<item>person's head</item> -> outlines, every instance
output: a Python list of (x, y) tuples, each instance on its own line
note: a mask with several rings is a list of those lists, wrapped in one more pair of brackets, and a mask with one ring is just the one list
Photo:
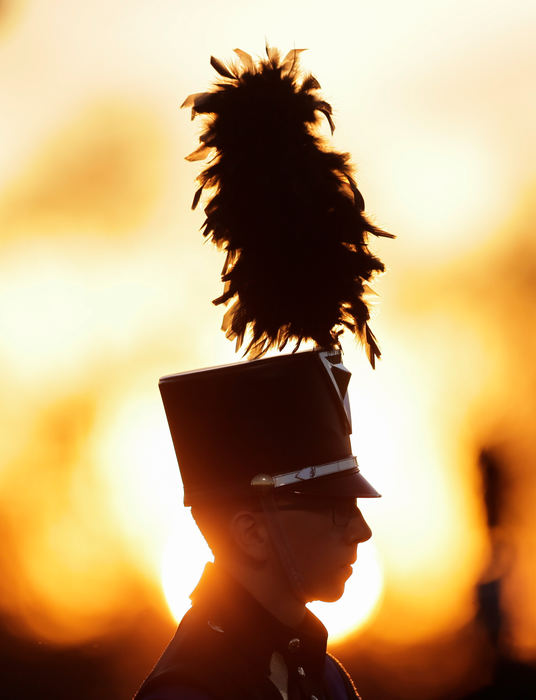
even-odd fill
[[(307, 496), (277, 495), (276, 511), (267, 513), (255, 499), (193, 507), (192, 513), (215, 556), (216, 561), (232, 571), (237, 577), (255, 581), (257, 585), (275, 586), (282, 590), (292, 590), (288, 568), (281, 561), (281, 542), (274, 544), (274, 538), (282, 538), (301, 581), (303, 603), (313, 600), (334, 601), (342, 596), (345, 583), (352, 573), (351, 566), (356, 558), (357, 545), (369, 539), (371, 531), (357, 506), (355, 498), (327, 498), (319, 496)], [(275, 528), (269, 519), (276, 519)]]
[(356, 544), (370, 538), (370, 531), (357, 509), (345, 525), (333, 520), (334, 505), (346, 501), (345, 508), (355, 507), (355, 498), (374, 498), (380, 495), (361, 473), (349, 439), (352, 429), (348, 391), (350, 373), (343, 363), (339, 349), (317, 349), (304, 352), (282, 355), (163, 377), (159, 383), (184, 486), (184, 504), (192, 507), (193, 514), (219, 562), (244, 581), (248, 579), (253, 587), (267, 586), (282, 593), (285, 585), (294, 589), (295, 598), (333, 600), (341, 596), (355, 556)]

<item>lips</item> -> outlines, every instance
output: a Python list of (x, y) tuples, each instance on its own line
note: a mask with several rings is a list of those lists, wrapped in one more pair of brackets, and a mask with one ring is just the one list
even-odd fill
[(357, 557), (357, 552), (354, 552), (354, 553), (351, 559), (344, 563), (342, 565), (343, 568), (351, 567), (355, 564)]
[(341, 568), (344, 576), (345, 581), (349, 579), (353, 574), (354, 573), (352, 567), (349, 565), (347, 565)]

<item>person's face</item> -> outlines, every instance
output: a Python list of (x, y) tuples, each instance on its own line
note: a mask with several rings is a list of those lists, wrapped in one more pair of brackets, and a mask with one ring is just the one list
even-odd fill
[(372, 534), (354, 499), (320, 500), (298, 500), (281, 503), (278, 517), (285, 533), (287, 542), (298, 572), (302, 578), (304, 594), (307, 602), (314, 600), (334, 601), (340, 598), (344, 591), (345, 583), (352, 574), (351, 566), (356, 560), (358, 544), (369, 539)]

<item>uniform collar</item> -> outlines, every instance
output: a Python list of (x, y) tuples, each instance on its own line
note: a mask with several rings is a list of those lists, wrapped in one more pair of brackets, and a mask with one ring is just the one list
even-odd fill
[(278, 620), (229, 574), (213, 564), (207, 564), (199, 583), (191, 595), (194, 610), (206, 615), (208, 624), (217, 632), (228, 635), (234, 645), (247, 656), (253, 670), (268, 676), (270, 670), (270, 660), (274, 651), (281, 653), (290, 669), (300, 666), (308, 669), (312, 673), (323, 668), (327, 641), (327, 631), (320, 621), (308, 610), (302, 622), (295, 628), (285, 625)]

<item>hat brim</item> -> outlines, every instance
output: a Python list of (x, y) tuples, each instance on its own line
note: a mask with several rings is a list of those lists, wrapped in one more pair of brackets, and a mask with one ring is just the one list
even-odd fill
[(289, 494), (296, 495), (306, 495), (318, 497), (337, 498), (376, 498), (382, 496), (364, 477), (361, 473), (358, 468), (354, 468), (330, 475), (309, 479), (278, 488), (277, 493), (283, 495)]

